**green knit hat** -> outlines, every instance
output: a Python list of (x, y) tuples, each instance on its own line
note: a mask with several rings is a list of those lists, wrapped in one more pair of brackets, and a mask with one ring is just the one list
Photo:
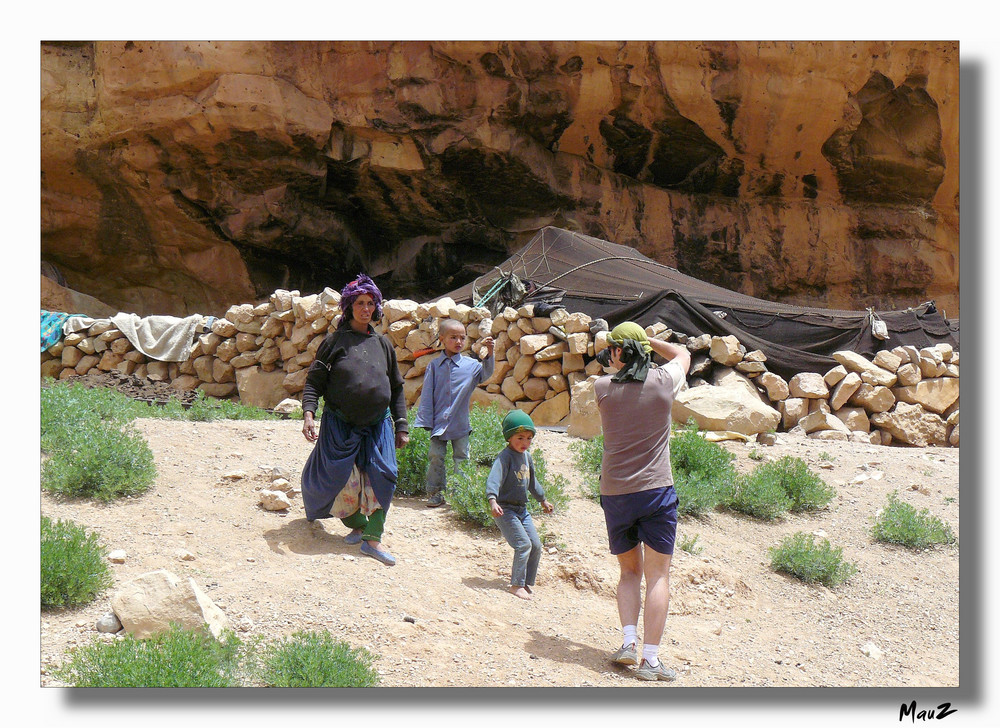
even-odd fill
[(518, 409), (513, 409), (507, 413), (502, 422), (502, 432), (505, 440), (510, 440), (510, 438), (519, 432), (524, 431), (535, 433), (536, 430), (532, 420), (526, 412)]

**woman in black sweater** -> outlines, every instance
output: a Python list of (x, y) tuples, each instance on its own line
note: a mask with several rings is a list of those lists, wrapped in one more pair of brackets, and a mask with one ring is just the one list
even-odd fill
[[(381, 542), (385, 519), (397, 481), (396, 449), (406, 447), (409, 438), (403, 383), (391, 343), (372, 329), (371, 322), (380, 320), (382, 295), (370, 277), (362, 274), (343, 289), (341, 301), (342, 319), (336, 330), (325, 337), (308, 372), (303, 398), (304, 421), (303, 433), (307, 440), (318, 443), (305, 464), (302, 475), (302, 495), (308, 521), (337, 516), (352, 531), (344, 539), (349, 544), (361, 543), (361, 552), (387, 565), (395, 565), (395, 559)], [(314, 419), (320, 395), (324, 398), (324, 409), (318, 433)]]

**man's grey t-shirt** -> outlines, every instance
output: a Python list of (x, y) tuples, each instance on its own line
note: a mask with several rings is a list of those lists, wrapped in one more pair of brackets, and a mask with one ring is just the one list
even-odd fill
[(672, 401), (685, 381), (685, 374), (680, 365), (672, 361), (660, 367), (650, 369), (644, 382), (613, 383), (610, 375), (599, 378), (595, 383), (595, 396), (601, 416), (604, 440), (600, 489), (601, 495), (619, 495), (673, 485), (669, 451)]

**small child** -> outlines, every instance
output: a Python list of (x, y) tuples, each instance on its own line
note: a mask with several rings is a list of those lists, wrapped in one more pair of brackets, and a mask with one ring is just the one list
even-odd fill
[(488, 354), (482, 361), (461, 355), (467, 338), (463, 323), (453, 319), (445, 319), (440, 323), (439, 337), (444, 347), (444, 353), (432, 361), (426, 369), (415, 426), (430, 430), (431, 436), (429, 445), (426, 490), (429, 496), (427, 507), (443, 506), (446, 483), (445, 459), (448, 440), (452, 442), (452, 453), (456, 469), (469, 457), (469, 436), (471, 432), (469, 413), (471, 396), (477, 386), (492, 377), (494, 370), (494, 339), (486, 336), (482, 343)]
[(536, 479), (532, 459), (528, 451), (535, 433), (535, 427), (529, 415), (515, 408), (506, 415), (502, 423), (503, 435), (509, 445), (497, 456), (487, 480), (486, 492), (492, 515), (506, 540), (514, 550), (514, 554), (509, 591), (519, 598), (530, 599), (542, 550), (542, 545), (527, 509), (527, 492), (540, 502), (545, 513), (553, 513), (554, 507), (547, 500)]

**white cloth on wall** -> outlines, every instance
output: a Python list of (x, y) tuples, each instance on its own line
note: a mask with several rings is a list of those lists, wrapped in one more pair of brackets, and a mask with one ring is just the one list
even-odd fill
[(195, 336), (205, 317), (197, 313), (183, 319), (170, 316), (148, 316), (143, 318), (131, 313), (118, 313), (109, 320), (124, 334), (135, 348), (150, 358), (161, 361), (186, 361), (189, 357)]

